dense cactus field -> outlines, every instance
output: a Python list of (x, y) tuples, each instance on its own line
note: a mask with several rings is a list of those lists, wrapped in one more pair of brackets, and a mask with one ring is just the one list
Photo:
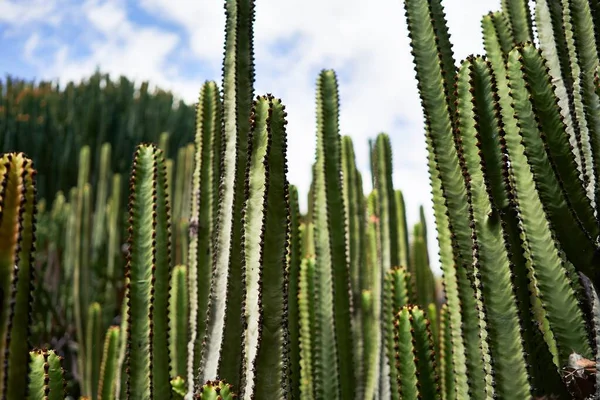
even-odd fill
[[(403, 0), (424, 117), (424, 143), (427, 147), (436, 232), (428, 232), (422, 208), (420, 222), (408, 227), (404, 200), (411, 188), (394, 188), (391, 141), (403, 138), (375, 132), (370, 142), (357, 144), (341, 133), (338, 83), (335, 71), (323, 69), (316, 79), (316, 148), (307, 213), (300, 213), (298, 189), (287, 180), (286, 107), (276, 96), (254, 94), (253, 26), (255, 7), (253, 0), (227, 0), (222, 82), (205, 81), (195, 108), (174, 101), (170, 93), (137, 88), (123, 77), (117, 83), (96, 72), (88, 81), (64, 87), (7, 80), (1, 86), (0, 187), (0, 396), (4, 399), (367, 399), (371, 400), (554, 399), (600, 399), (600, 302), (596, 288), (600, 286), (600, 3), (596, 0), (536, 0), (532, 11), (525, 0), (503, 0), (502, 9), (481, 17), (485, 54), (455, 61), (441, 0)], [(369, 151), (371, 177), (363, 177), (354, 160), (357, 151)], [(439, 256), (443, 277), (435, 276), (429, 266), (431, 258)], [(437, 234), (439, 255), (427, 250), (427, 237)], [(371, 179), (374, 190), (365, 194), (362, 180)]]

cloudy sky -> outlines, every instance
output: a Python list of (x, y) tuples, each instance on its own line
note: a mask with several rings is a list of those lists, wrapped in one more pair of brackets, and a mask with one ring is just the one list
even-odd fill
[[(403, 190), (409, 211), (409, 223), (417, 222), (419, 205), (425, 204), (429, 218), (430, 232), (434, 232), (421, 113), (410, 52), (402, 0), (257, 0), (255, 31), (256, 69), (256, 94), (270, 92), (281, 98), (287, 106), (289, 115), (289, 180), (300, 188), (303, 208), (310, 179), (310, 166), (314, 159), (315, 127), (315, 79), (322, 68), (334, 68), (338, 74), (341, 96), (341, 133), (353, 136), (359, 166), (364, 176), (369, 173), (367, 140), (380, 132), (387, 132), (392, 138), (395, 187)], [(207, 79), (219, 81), (224, 34), (223, 0), (0, 0), (0, 73), (31, 79), (79, 80), (90, 75), (96, 68), (115, 76), (123, 74), (137, 81), (147, 80), (174, 93), (189, 102), (196, 101), (200, 85)], [(457, 60), (483, 51), (480, 25), (481, 15), (500, 8), (500, 0), (444, 0)], [(437, 270), (436, 239), (430, 235), (430, 250)], [(370, 190), (370, 180), (365, 178), (365, 192)]]

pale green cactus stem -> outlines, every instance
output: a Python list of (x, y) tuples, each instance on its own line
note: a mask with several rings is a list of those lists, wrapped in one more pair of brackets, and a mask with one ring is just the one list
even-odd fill
[(431, 270), (428, 260), (429, 259), (425, 233), (422, 223), (416, 223), (413, 229), (413, 239), (411, 245), (411, 280), (414, 285), (412, 288), (415, 300), (414, 304), (424, 308), (436, 301), (436, 290), (434, 276)]
[(200, 384), (219, 377), (239, 388), (241, 364), (240, 340), (243, 328), (241, 316), (243, 297), (242, 243), (241, 236), (243, 231), (241, 217), (244, 200), (244, 185), (251, 105), (254, 97), (254, 66), (253, 43), (254, 0), (226, 0), (225, 56), (223, 67), (223, 105), (224, 127), (221, 148), (222, 167), (220, 171), (219, 206), (216, 225), (215, 250), (206, 333), (203, 348), (199, 379)]
[(165, 156), (166, 157), (168, 156), (169, 152), (169, 142), (170, 136), (169, 132), (162, 132), (159, 137), (158, 146)]
[(84, 314), (88, 307), (89, 286), (87, 286), (89, 270), (88, 249), (86, 241), (87, 237), (84, 228), (90, 225), (85, 223), (86, 211), (90, 210), (89, 202), (91, 197), (89, 182), (90, 158), (90, 150), (89, 146), (83, 146), (80, 151), (79, 158), (78, 181), (74, 207), (72, 207), (73, 219), (73, 237), (66, 240), (73, 240), (72, 258), (73, 264), (73, 269), (72, 274), (73, 282), (72, 289), (73, 293), (74, 315), (76, 330), (76, 336), (79, 344), (78, 363), (79, 370), (82, 371), (82, 377), (85, 376), (85, 361), (86, 357), (85, 352), (85, 325)]
[(107, 201), (109, 180), (111, 175), (110, 167), (111, 163), (111, 147), (110, 143), (104, 143), (101, 147), (100, 151), (99, 172), (97, 179), (95, 209), (93, 214), (92, 233), (92, 264), (97, 263), (101, 255), (102, 247), (106, 241), (107, 235), (107, 214), (106, 208)]
[(437, 360), (442, 398), (444, 400), (451, 399), (455, 399), (455, 379), (453, 376), (454, 372), (452, 364), (452, 344), (451, 329), (449, 325), (449, 313), (447, 304), (443, 304), (440, 310), (439, 350)]
[(296, 398), (301, 399), (311, 400), (315, 399), (314, 377), (313, 364), (314, 345), (313, 336), (317, 333), (315, 330), (316, 308), (315, 299), (315, 262), (313, 257), (307, 257), (302, 259), (300, 269), (298, 299), (299, 319), (299, 334), (300, 358), (299, 362), (300, 382), (300, 395)]
[(232, 392), (232, 386), (222, 381), (208, 381), (200, 388), (200, 392), (197, 398), (201, 400), (232, 400), (238, 397)]
[(245, 294), (243, 307), (244, 323), (242, 355), (242, 385), (240, 389), (240, 397), (247, 400), (258, 398), (284, 398), (289, 396), (288, 367), (287, 296), (288, 282), (287, 263), (289, 232), (289, 191), (287, 179), (285, 108), (278, 99), (267, 96), (257, 98), (251, 114), (251, 127), (248, 146), (248, 165), (246, 170), (245, 205), (243, 211), (244, 274)]
[(117, 397), (115, 395), (116, 381), (118, 376), (117, 372), (118, 362), (118, 356), (120, 332), (120, 328), (117, 326), (111, 326), (108, 330), (105, 336), (103, 349), (102, 362), (100, 368), (100, 379), (98, 385), (98, 400), (113, 400)]
[(171, 288), (169, 310), (170, 332), (169, 336), (170, 344), (169, 344), (171, 364), (171, 376), (187, 377), (187, 371), (188, 325), (189, 321), (188, 312), (189, 308), (188, 283), (187, 279), (188, 275), (187, 267), (184, 265), (178, 265), (173, 268), (171, 279)]
[(408, 268), (410, 272), (411, 265), (410, 262), (410, 255), (409, 236), (406, 213), (406, 208), (403, 193), (399, 190), (395, 190), (395, 199), (397, 214), (397, 223), (396, 223), (398, 231), (398, 250), (399, 254), (398, 259), (399, 264), (396, 266)]
[(62, 359), (52, 350), (34, 350), (29, 353), (30, 358), (29, 365), (30, 373), (29, 371), (28, 393), (27, 400), (64, 400), (66, 393), (66, 383), (64, 379), (64, 371), (62, 367)]
[(195, 139), (196, 149), (194, 171), (192, 179), (192, 192), (191, 211), (189, 227), (188, 278), (190, 304), (189, 309), (189, 341), (187, 351), (187, 373), (186, 377), (189, 393), (193, 393), (196, 374), (200, 366), (202, 346), (206, 331), (206, 323), (210, 286), (211, 272), (214, 258), (213, 251), (213, 245), (215, 213), (218, 208), (217, 200), (219, 176), (218, 171), (215, 167), (220, 151), (218, 147), (221, 134), (221, 106), (217, 85), (213, 82), (205, 82), (202, 87), (196, 114), (196, 135)]
[(290, 393), (290, 397), (294, 399), (300, 399), (302, 382), (301, 369), (302, 356), (301, 345), (301, 320), (299, 299), (300, 293), (300, 279), (302, 258), (302, 248), (299, 201), (298, 196), (298, 189), (294, 186), (290, 184), (289, 191), (290, 214), (289, 253), (287, 258), (288, 278), (288, 316), (287, 327), (289, 334), (289, 357)]
[[(548, 72), (552, 77), (554, 88), (554, 93), (558, 100), (561, 115), (565, 124), (565, 128), (577, 165), (580, 177), (586, 186), (586, 192), (594, 205), (594, 177), (590, 170), (592, 160), (588, 141), (587, 124), (580, 126), (575, 107), (576, 101), (580, 103), (580, 93), (573, 93), (573, 82), (570, 66), (568, 62), (568, 53), (565, 32), (562, 28), (562, 11), (561, 6), (558, 1), (537, 0), (535, 11), (536, 25), (538, 29), (539, 45), (548, 68)], [(561, 19), (560, 25), (554, 26), (553, 21)], [(584, 154), (584, 139), (587, 150)]]
[(20, 153), (9, 153), (0, 157), (0, 367), (0, 392), (3, 398), (16, 399), (25, 399), (27, 390), (27, 378), (29, 362), (29, 345), (28, 340), (31, 323), (31, 292), (33, 288), (33, 253), (35, 249), (35, 220), (36, 216), (34, 171), (32, 161)]
[(507, 16), (514, 38), (517, 43), (525, 43), (533, 40), (532, 21), (529, 5), (527, 0), (502, 0), (502, 7), (503, 11)]
[[(590, 170), (589, 177), (593, 176), (593, 196), (592, 200), (595, 204), (597, 213), (600, 206), (600, 98), (595, 90), (594, 75), (599, 65), (598, 52), (598, 45), (596, 41), (594, 22), (589, 1), (583, 0), (562, 0), (563, 27), (566, 39), (573, 81), (573, 95), (575, 96), (577, 116), (580, 126), (587, 128), (587, 132), (582, 128), (582, 141), (584, 145), (584, 154), (588, 159), (591, 151), (591, 160), (587, 160)], [(596, 283), (600, 281), (593, 276), (589, 275)]]
[(394, 339), (396, 359), (396, 364), (397, 387), (399, 391), (399, 397), (405, 400), (416, 400), (419, 398), (417, 368), (414, 358), (413, 350), (414, 352), (411, 330), (412, 332), (410, 308), (405, 307), (396, 314), (394, 325)]
[(333, 70), (322, 70), (317, 81), (317, 152), (315, 172), (315, 241), (317, 269), (319, 276), (319, 294), (322, 298), (324, 307), (332, 306), (332, 313), (327, 312), (320, 318), (320, 343), (323, 353), (321, 374), (323, 382), (327, 382), (320, 393), (318, 388), (317, 397), (350, 399), (355, 395), (354, 348), (352, 334), (352, 300), (350, 290), (350, 272), (348, 260), (348, 239), (343, 194), (341, 148), (339, 129), (339, 104), (337, 79)]
[(362, 301), (361, 294), (360, 269), (365, 264), (365, 246), (366, 242), (364, 238), (365, 210), (365, 202), (360, 173), (357, 168), (353, 144), (350, 136), (343, 136), (341, 144), (342, 160), (342, 170), (344, 197), (344, 201), (347, 223), (352, 298), (352, 302), (356, 305), (353, 310), (353, 335), (355, 350), (354, 359), (357, 384), (356, 389), (356, 398), (361, 398), (363, 389), (363, 342), (362, 313), (360, 305)]
[(171, 395), (169, 347), (169, 320), (168, 311), (169, 305), (170, 261), (169, 257), (170, 239), (170, 212), (168, 198), (166, 191), (166, 178), (165, 161), (162, 152), (153, 145), (142, 144), (136, 149), (130, 181), (129, 224), (129, 252), (126, 272), (127, 330), (127, 351), (125, 361), (127, 372), (127, 397), (134, 396), (145, 399), (168, 399)]
[(111, 323), (118, 311), (115, 297), (116, 269), (116, 265), (121, 256), (120, 236), (121, 238), (120, 225), (121, 209), (120, 205), (121, 201), (121, 174), (114, 174), (112, 181), (112, 188), (107, 215), (108, 225), (108, 257), (106, 275), (107, 273), (107, 282), (104, 295), (103, 308), (105, 315), (105, 323)]
[[(399, 267), (398, 228), (394, 221), (397, 221), (396, 201), (392, 178), (393, 166), (390, 140), (388, 134), (380, 133), (377, 137), (372, 152), (372, 173), (377, 193), (378, 204), (377, 215), (379, 219), (380, 239), (380, 265), (373, 265), (372, 268), (380, 268), (383, 277), (393, 267)], [(397, 390), (389, 362), (386, 354), (384, 354), (381, 366), (380, 394), (383, 398), (394, 397)], [(388, 381), (387, 376), (393, 377)]]
[(398, 372), (396, 368), (396, 354), (394, 340), (394, 323), (396, 314), (409, 303), (409, 289), (410, 275), (405, 268), (397, 267), (386, 272), (384, 276), (383, 297), (383, 312), (384, 338), (386, 349), (385, 355), (388, 366), (387, 374), (389, 375), (389, 379), (390, 395), (392, 399), (400, 399), (401, 395), (398, 385)]
[(100, 378), (100, 372), (102, 353), (102, 334), (103, 330), (102, 315), (102, 309), (99, 303), (95, 302), (89, 305), (86, 321), (86, 337), (85, 344), (86, 348), (85, 353), (87, 357), (85, 361), (84, 394), (95, 399), (98, 395), (98, 386)]
[(381, 246), (378, 210), (377, 190), (375, 189), (368, 195), (366, 212), (368, 216), (366, 232), (367, 243), (366, 248), (367, 268), (361, 268), (361, 282), (364, 288), (362, 292), (363, 334), (365, 343), (363, 356), (366, 361), (366, 368), (364, 372), (364, 399), (375, 399), (380, 397), (381, 380), (389, 380), (389, 377), (381, 374), (382, 364), (387, 362), (383, 340), (381, 321), (382, 311), (382, 272), (380, 267), (381, 263)]

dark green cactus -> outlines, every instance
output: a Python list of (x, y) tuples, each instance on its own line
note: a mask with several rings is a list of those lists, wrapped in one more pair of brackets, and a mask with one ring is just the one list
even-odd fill
[(0, 157), (0, 305), (0, 391), (4, 398), (22, 399), (26, 397), (29, 360), (29, 337), (31, 321), (31, 294), (33, 287), (33, 252), (35, 248), (35, 228), (36, 210), (34, 177), (36, 173), (32, 161), (20, 153), (10, 153)]

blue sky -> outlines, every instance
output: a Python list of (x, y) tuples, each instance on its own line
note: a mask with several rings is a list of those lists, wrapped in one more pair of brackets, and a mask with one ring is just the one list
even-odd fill
[[(257, 0), (255, 31), (256, 71), (256, 94), (270, 92), (283, 100), (288, 110), (289, 180), (300, 188), (303, 209), (310, 180), (310, 166), (314, 159), (315, 129), (315, 80), (321, 68), (333, 68), (338, 72), (341, 98), (341, 133), (353, 137), (359, 165), (364, 177), (369, 175), (367, 142), (379, 132), (387, 132), (392, 139), (395, 187), (403, 190), (407, 204), (409, 223), (417, 222), (419, 205), (425, 204), (429, 218), (430, 232), (434, 232), (421, 112), (409, 47), (402, 0)], [(219, 80), (223, 45), (224, 13), (223, 0), (0, 0), (0, 73), (29, 79), (78, 80), (91, 74), (96, 68), (116, 76), (123, 74), (137, 81), (147, 80), (174, 93), (189, 102), (195, 102), (203, 80)], [(500, 7), (500, 0), (444, 0), (457, 59), (483, 52), (480, 24), (482, 15)], [(437, 245), (432, 234), (429, 248), (437, 270)], [(370, 190), (370, 179), (364, 179), (366, 192)]]

